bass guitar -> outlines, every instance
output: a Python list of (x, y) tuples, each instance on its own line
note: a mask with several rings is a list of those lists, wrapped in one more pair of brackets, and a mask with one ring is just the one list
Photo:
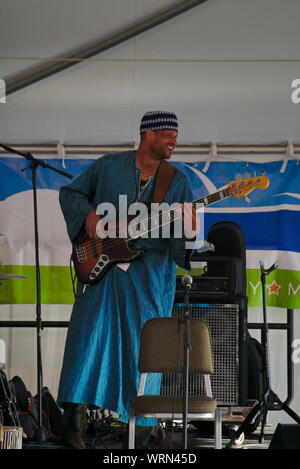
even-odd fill
[[(151, 217), (138, 222), (138, 236), (133, 228), (134, 234), (130, 236), (130, 230), (128, 230), (128, 236), (112, 238), (110, 237), (93, 239), (87, 238), (82, 242), (73, 245), (72, 255), (75, 271), (79, 280), (85, 284), (92, 284), (100, 280), (112, 265), (118, 263), (130, 262), (140, 256), (143, 251), (131, 249), (129, 245), (130, 242), (143, 236), (153, 230), (163, 226), (167, 223), (169, 224), (181, 217), (181, 204), (177, 207), (163, 212), (159, 212), (155, 217)], [(263, 176), (229, 182), (227, 187), (217, 192), (191, 202), (195, 206), (203, 203), (204, 207), (229, 197), (243, 198), (256, 188), (263, 189), (267, 188), (269, 184), (269, 179)], [(128, 217), (127, 224), (134, 228), (133, 217)], [(116, 227), (119, 232), (124, 228), (120, 225)]]

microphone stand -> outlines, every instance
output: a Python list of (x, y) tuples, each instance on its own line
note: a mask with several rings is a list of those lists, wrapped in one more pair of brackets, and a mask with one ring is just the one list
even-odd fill
[(269, 269), (265, 269), (263, 264), (260, 260), (263, 309), (262, 340), (264, 354), (263, 355), (263, 367), (266, 373), (265, 388), (261, 397), (247, 416), (241, 425), (231, 437), (231, 440), (226, 444), (226, 449), (230, 449), (234, 443), (234, 442), (247, 428), (250, 423), (259, 415), (261, 416), (261, 429), (259, 439), (259, 443), (264, 442), (264, 430), (267, 418), (268, 411), (270, 410), (275, 403), (300, 425), (300, 417), (291, 409), (290, 409), (286, 403), (281, 401), (277, 395), (272, 389), (270, 383), (270, 368), (269, 345), (269, 330), (267, 317), (266, 294), (266, 276), (279, 267), (274, 263)]
[(183, 430), (182, 445), (184, 449), (187, 449), (187, 426), (188, 404), (189, 378), (189, 362), (191, 346), (190, 325), (190, 313), (189, 292), (191, 288), (192, 284), (192, 277), (187, 275), (182, 278), (182, 282), (186, 289), (184, 298), (185, 304), (185, 308), (183, 321), (184, 325), (184, 357), (183, 380)]
[(42, 369), (41, 346), (42, 325), (41, 312), (41, 284), (40, 275), (39, 252), (38, 214), (37, 207), (37, 191), (36, 182), (37, 178), (36, 176), (38, 167), (40, 166), (56, 172), (72, 180), (73, 176), (49, 165), (44, 161), (34, 158), (32, 154), (28, 152), (21, 152), (1, 143), (0, 146), (7, 151), (21, 156), (29, 161), (30, 165), (22, 170), (22, 171), (30, 169), (32, 173), (33, 202), (34, 214), (34, 231), (35, 253), (36, 275), (36, 325), (37, 347), (37, 385), (38, 407), (38, 428), (36, 436), (37, 441), (42, 442), (46, 441), (46, 436), (42, 426), (42, 394), (43, 380)]

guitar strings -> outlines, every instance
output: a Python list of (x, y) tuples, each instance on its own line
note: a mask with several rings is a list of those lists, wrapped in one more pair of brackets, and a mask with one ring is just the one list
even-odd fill
[[(88, 256), (91, 254), (95, 253), (95, 249), (102, 246), (107, 248), (111, 245), (117, 245), (122, 243), (127, 238), (125, 237), (119, 238), (120, 234), (127, 234), (127, 226), (116, 230), (116, 238), (107, 239), (101, 240), (100, 238), (92, 239), (88, 239), (84, 242), (78, 245), (75, 249), (84, 249), (85, 254)], [(209, 202), (212, 203), (219, 199), (219, 194), (223, 191), (223, 196), (228, 197), (228, 190), (227, 188), (222, 191), (206, 196), (206, 197), (192, 202), (193, 206), (197, 203), (204, 203), (204, 199), (216, 199)], [(159, 214), (159, 218), (161, 219), (168, 214), (172, 214), (176, 215), (179, 207), (176, 208), (176, 209), (168, 211), (162, 212)], [(157, 218), (157, 214), (156, 216), (150, 218), (144, 221), (148, 221), (148, 228), (151, 224), (151, 220)], [(139, 226), (143, 221), (142, 222), (138, 222), (132, 227), (135, 228)], [(158, 227), (154, 227), (147, 231), (148, 232), (152, 231)], [(172, 220), (168, 220), (166, 224), (171, 222), (175, 220), (175, 218)], [(141, 234), (136, 237), (141, 237)], [(132, 236), (131, 239), (135, 239)]]
[[(80, 248), (84, 249), (86, 255), (94, 254), (97, 247), (105, 246), (107, 249), (111, 245), (116, 245), (120, 244), (127, 238), (122, 236), (122, 239), (114, 238), (101, 240), (100, 238), (92, 239), (87, 239), (85, 242), (78, 245), (76, 249)], [(228, 197), (228, 189), (209, 195), (203, 199), (199, 199), (191, 203), (194, 205), (197, 203), (204, 203), (205, 198), (210, 199), (216, 199), (209, 203), (217, 201), (220, 193), (223, 192), (223, 196)], [(170, 211), (162, 212), (160, 215), (161, 219), (165, 215), (169, 213), (175, 212), (178, 210), (178, 206), (176, 209)], [(127, 227), (123, 227), (115, 233), (117, 234), (123, 233), (126, 234)], [(155, 216), (148, 219), (148, 225), (151, 220), (158, 216)], [(138, 222), (132, 226), (137, 227), (142, 222)], [(167, 221), (168, 223), (174, 221), (175, 219)], [(158, 228), (154, 227), (148, 232)], [(142, 237), (140, 235), (136, 237)], [(133, 237), (130, 239), (134, 239)]]
[[(84, 253), (88, 256), (93, 253), (95, 253), (95, 248), (103, 246), (107, 248), (111, 245), (117, 245), (123, 243), (124, 240), (130, 241), (131, 240), (125, 237), (120, 238), (116, 238), (106, 239), (103, 240), (99, 238), (93, 239), (87, 239), (82, 243), (78, 245), (75, 249), (84, 249)], [(230, 193), (232, 189), (232, 185), (224, 189), (213, 194), (208, 195), (203, 198), (191, 202), (194, 207), (196, 203), (204, 203), (204, 205), (208, 205), (217, 201), (220, 200), (220, 195), (223, 194), (223, 199), (228, 197), (231, 195), (235, 195)], [(252, 190), (257, 186), (261, 185), (261, 177), (259, 177), (256, 182), (253, 183), (253, 178), (246, 184), (242, 186), (243, 192), (250, 185)], [(159, 217), (163, 218), (163, 215), (174, 213), (178, 210), (178, 206), (176, 209), (160, 213)], [(116, 230), (116, 236), (120, 235), (124, 229), (124, 234), (128, 233), (127, 232), (127, 226)], [(156, 216), (150, 218), (144, 221), (148, 221), (148, 228), (150, 220), (157, 218), (157, 214)], [(136, 225), (133, 225), (134, 228), (144, 222), (137, 222)], [(147, 231), (148, 232), (152, 231), (158, 227), (154, 227)], [(176, 219), (168, 220), (168, 224)], [(142, 235), (139, 235), (135, 237), (139, 239)], [(210, 201), (205, 204), (205, 200)], [(131, 237), (133, 241), (134, 237)], [(97, 256), (99, 254), (96, 252)]]
[[(101, 240), (100, 238), (94, 239), (88, 239), (84, 242), (77, 246), (76, 249), (84, 249), (85, 254), (88, 255), (93, 254), (97, 248), (103, 246), (107, 248), (111, 245), (116, 245), (121, 244), (125, 239), (129, 240), (125, 237), (120, 238), (116, 237), (117, 238), (113, 238)], [(163, 218), (163, 216), (169, 213), (174, 213), (181, 207), (177, 207), (176, 209), (170, 211), (162, 212), (159, 216), (159, 218)], [(127, 226), (116, 231), (116, 235), (119, 237), (120, 233), (125, 234), (127, 233)], [(146, 220), (144, 220), (148, 222), (148, 228), (149, 226), (149, 222), (151, 226), (151, 220), (157, 218), (157, 215)], [(134, 228), (144, 222), (138, 222), (133, 226)], [(148, 232), (152, 231), (158, 227), (155, 226), (148, 230)], [(169, 220), (164, 225), (175, 220), (175, 217), (173, 220)], [(131, 236), (131, 240), (135, 239)], [(136, 237), (141, 237), (141, 234)]]
[[(98, 238), (94, 239), (88, 239), (84, 242), (78, 245), (75, 249), (84, 249), (85, 254), (88, 255), (93, 254), (97, 248), (103, 246), (107, 248), (111, 245), (116, 245), (120, 244), (125, 240), (129, 241), (142, 236), (140, 234), (135, 237), (131, 236), (129, 240), (125, 235), (120, 238), (120, 234), (127, 234), (127, 226), (116, 230), (116, 238), (102, 239)], [(150, 224), (151, 228), (145, 232), (150, 232), (158, 228), (157, 226), (151, 226), (151, 221), (158, 217), (156, 216), (143, 220), (148, 222), (148, 229)], [(169, 213), (175, 213), (178, 208), (172, 211), (162, 212), (158, 218), (163, 218), (163, 216)], [(139, 226), (143, 221), (137, 223), (132, 225), (133, 229)], [(163, 226), (175, 220), (175, 218), (163, 224), (158, 227)], [(179, 215), (177, 215), (178, 220)]]
[[(104, 239), (103, 240), (99, 238), (93, 239), (88, 239), (84, 242), (78, 245), (75, 249), (84, 249), (84, 253), (88, 256), (91, 254), (95, 253), (98, 247), (102, 247), (109, 248), (110, 244), (115, 246), (121, 244), (125, 240), (130, 241), (126, 236), (121, 238), (119, 237), (121, 232), (121, 234), (127, 234), (127, 226), (116, 230), (116, 238)], [(220, 200), (220, 195), (223, 194), (223, 198), (229, 197), (232, 187), (227, 187), (227, 188), (209, 195), (200, 199), (191, 202), (194, 207), (196, 203), (204, 203), (206, 199), (209, 202), (203, 205), (208, 205), (217, 201)], [(134, 229), (146, 221), (151, 225), (151, 220), (157, 218), (157, 214), (156, 216), (148, 218), (149, 219), (136, 223), (133, 227)], [(162, 219), (164, 215), (173, 213), (175, 215), (176, 210), (178, 210), (178, 206), (176, 209), (163, 212), (159, 215), (159, 219)], [(249, 184), (254, 189), (256, 185), (251, 179), (250, 183), (244, 185), (241, 189), (245, 190)], [(145, 232), (150, 232), (158, 227), (155, 226)], [(131, 237), (131, 240), (139, 238), (143, 235), (139, 235), (135, 237)], [(175, 220), (175, 218), (172, 220), (167, 220), (169, 221), (162, 226)], [(95, 255), (98, 255), (97, 250)]]

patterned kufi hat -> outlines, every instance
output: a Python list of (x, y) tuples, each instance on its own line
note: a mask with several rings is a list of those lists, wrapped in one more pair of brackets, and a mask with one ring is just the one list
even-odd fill
[(154, 131), (165, 130), (174, 130), (178, 132), (178, 123), (176, 115), (174, 113), (166, 111), (151, 111), (145, 113), (142, 118), (140, 126), (140, 133), (144, 132), (149, 129)]

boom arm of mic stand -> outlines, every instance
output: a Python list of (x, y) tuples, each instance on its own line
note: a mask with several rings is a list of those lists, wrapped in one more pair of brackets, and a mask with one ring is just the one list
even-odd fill
[(41, 166), (48, 169), (52, 170), (70, 179), (73, 179), (73, 176), (68, 173), (64, 171), (62, 171), (52, 166), (45, 162), (45, 161), (34, 158), (32, 154), (28, 152), (21, 152), (14, 149), (4, 144), (0, 143), (0, 146), (8, 152), (20, 155), (29, 161), (33, 164), (37, 166)]

